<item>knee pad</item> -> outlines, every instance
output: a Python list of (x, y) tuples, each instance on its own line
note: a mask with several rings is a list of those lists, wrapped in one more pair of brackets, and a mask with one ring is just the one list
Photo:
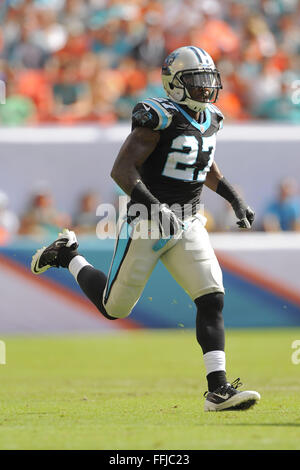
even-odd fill
[(224, 294), (220, 292), (213, 292), (215, 293), (208, 294), (197, 298), (195, 301), (196, 306), (199, 313), (204, 316), (208, 316), (215, 315), (222, 312), (224, 305)]

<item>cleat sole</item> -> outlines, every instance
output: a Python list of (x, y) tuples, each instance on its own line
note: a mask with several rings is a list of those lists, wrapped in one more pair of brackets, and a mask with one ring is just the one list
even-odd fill
[(256, 392), (252, 391), (244, 391), (234, 396), (227, 401), (219, 404), (215, 404), (208, 400), (205, 401), (204, 407), (204, 411), (231, 411), (246, 410), (254, 406), (260, 399), (260, 394)]

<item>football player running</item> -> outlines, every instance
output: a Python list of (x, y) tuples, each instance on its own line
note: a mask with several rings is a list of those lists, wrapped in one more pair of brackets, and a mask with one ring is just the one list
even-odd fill
[[(217, 132), (222, 127), (223, 115), (214, 104), (222, 87), (220, 75), (210, 55), (200, 48), (189, 46), (177, 49), (166, 58), (162, 68), (162, 81), (167, 97), (146, 99), (135, 106), (132, 115), (132, 131), (123, 144), (112, 168), (111, 177), (130, 197), (127, 216), (120, 225), (110, 269), (108, 276), (88, 263), (77, 251), (78, 245), (75, 233), (65, 229), (50, 246), (42, 248), (33, 256), (31, 268), (33, 273), (39, 274), (52, 267), (61, 267), (69, 269), (83, 291), (103, 316), (110, 320), (127, 317), (137, 302), (157, 262), (161, 260), (178, 283), (196, 304), (196, 332), (197, 340), (202, 349), (208, 385), (204, 407), (205, 411), (214, 411), (251, 408), (260, 398), (259, 392), (251, 391), (238, 391), (239, 379), (230, 384), (226, 378), (224, 326), (223, 318), (224, 292), (222, 273), (205, 228), (205, 219), (199, 212), (199, 203), (202, 187), (205, 185), (227, 200), (231, 205), (237, 218), (237, 224), (243, 229), (250, 229), (254, 219), (254, 212), (242, 199), (224, 177), (214, 160)], [(145, 222), (148, 236), (137, 236)]]

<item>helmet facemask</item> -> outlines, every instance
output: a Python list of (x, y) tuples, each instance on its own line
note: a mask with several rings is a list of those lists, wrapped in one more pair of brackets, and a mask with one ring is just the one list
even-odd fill
[(206, 107), (208, 103), (214, 103), (217, 101), (219, 90), (222, 89), (222, 85), (220, 75), (217, 69), (212, 69), (206, 68), (202, 70), (194, 69), (180, 71), (176, 73), (169, 87), (173, 90), (173, 93), (180, 94), (182, 104), (186, 104), (189, 108), (196, 112), (203, 111)]

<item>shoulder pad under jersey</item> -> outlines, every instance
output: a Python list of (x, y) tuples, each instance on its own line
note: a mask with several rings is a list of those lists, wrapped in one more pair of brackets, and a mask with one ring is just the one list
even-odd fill
[(150, 128), (154, 130), (163, 130), (167, 128), (171, 124), (173, 115), (177, 110), (175, 106), (168, 99), (154, 98), (149, 98), (138, 103), (134, 108), (132, 114), (132, 130), (136, 127), (146, 127)]
[(225, 119), (224, 116), (217, 106), (214, 105), (214, 104), (210, 104), (209, 103), (208, 108), (210, 111), (214, 116), (218, 124), (218, 129), (222, 129), (223, 127), (223, 120)]

